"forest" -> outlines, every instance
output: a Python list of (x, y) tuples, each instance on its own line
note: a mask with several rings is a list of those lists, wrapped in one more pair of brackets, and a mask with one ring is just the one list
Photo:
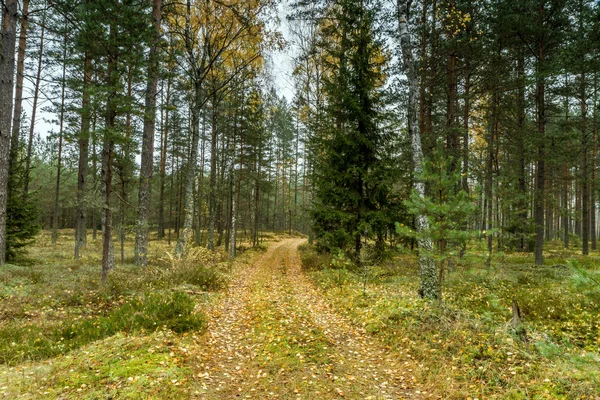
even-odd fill
[(600, 399), (600, 160), (599, 143), (600, 3), (591, 0), (0, 0), (0, 398), (197, 398), (370, 399), (431, 398)]

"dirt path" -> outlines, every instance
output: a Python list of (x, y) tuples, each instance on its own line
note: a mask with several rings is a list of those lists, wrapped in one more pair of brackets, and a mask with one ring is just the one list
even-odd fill
[(301, 270), (297, 249), (303, 239), (289, 239), (275, 244), (253, 265), (240, 268), (225, 300), (211, 311), (209, 328), (201, 357), (202, 361), (196, 374), (195, 398), (208, 399), (248, 398), (263, 399), (273, 398), (290, 399), (387, 399), (416, 398), (415, 392), (410, 390), (410, 377), (385, 349), (334, 311), (307, 279)]

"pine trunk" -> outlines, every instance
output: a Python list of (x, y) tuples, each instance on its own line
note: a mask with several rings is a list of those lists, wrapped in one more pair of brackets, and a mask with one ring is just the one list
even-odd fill
[(53, 219), (52, 234), (52, 243), (55, 244), (57, 240), (59, 200), (60, 192), (60, 184), (62, 161), (63, 134), (64, 116), (66, 80), (66, 50), (67, 52), (66, 44), (67, 42), (65, 37), (65, 42), (63, 45), (63, 65), (61, 85), (61, 100), (59, 124), (59, 135), (58, 152), (57, 167), (55, 193)]
[[(84, 73), (82, 103), (81, 130), (78, 139), (79, 154), (78, 165), (77, 207), (75, 238), (75, 259), (79, 258), (81, 247), (86, 246), (87, 228), (87, 176), (89, 153), (90, 123), (91, 122), (90, 113), (90, 87), (92, 75), (92, 59), (88, 52), (84, 57)], [(94, 174), (97, 169), (94, 168)], [(94, 233), (96, 228), (94, 227)]]
[(15, 62), (16, 28), (18, 16), (18, 0), (4, 0), (2, 8), (2, 25), (0, 31), (0, 265), (5, 264), (6, 252), (6, 235), (8, 182), (9, 164), (11, 141), (11, 124), (13, 105), (13, 91)]
[(161, 12), (162, 0), (153, 0), (152, 7), (152, 21), (154, 29), (149, 55), (147, 85), (146, 90), (143, 135), (140, 176), (140, 183), (138, 197), (138, 215), (135, 245), (135, 264), (143, 267), (147, 266), (148, 237), (150, 204), (151, 184), (153, 170), (154, 150), (154, 141), (156, 114), (156, 102), (158, 79), (158, 69), (159, 65), (157, 52), (160, 39)]
[(23, 0), (18, 50), (17, 67), (14, 107), (14, 112), (12, 128), (10, 161), (11, 165), (15, 162), (18, 155), (18, 150), (21, 122), (23, 92), (23, 88), (25, 61), (27, 37), (29, 9), (30, 0)]
[[(545, 172), (545, 159), (546, 155), (545, 142), (545, 128), (546, 124), (545, 105), (545, 79), (543, 75), (544, 70), (545, 44), (542, 36), (538, 39), (537, 68), (536, 94), (537, 116), (537, 125), (538, 145), (536, 167), (536, 174), (534, 200), (535, 202), (534, 211), (535, 233), (535, 265), (543, 265), (544, 225), (544, 206), (545, 184), (546, 177)], [(542, 28), (544, 21), (544, 9), (542, 4), (539, 11), (539, 28)]]
[(34, 86), (34, 93), (32, 111), (30, 124), (29, 137), (26, 158), (24, 185), (23, 193), (27, 196), (29, 189), (31, 162), (35, 127), (37, 108), (40, 87), (44, 45), (45, 27), (45, 13), (42, 18), (41, 25), (42, 26), (41, 31), (40, 43), (36, 78)]

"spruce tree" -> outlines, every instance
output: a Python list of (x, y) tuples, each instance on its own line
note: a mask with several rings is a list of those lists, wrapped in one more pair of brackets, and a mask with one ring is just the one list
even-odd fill
[(326, 43), (325, 49), (333, 61), (331, 77), (326, 83), (329, 122), (318, 141), (319, 152), (315, 165), (315, 199), (312, 210), (314, 234), (320, 245), (327, 249), (340, 248), (346, 250), (353, 249), (357, 260), (365, 237), (380, 237), (385, 226), (380, 221), (385, 219), (385, 205), (389, 189), (389, 181), (382, 156), (387, 140), (380, 127), (382, 100), (383, 69), (386, 59), (382, 43), (374, 26), (375, 16), (371, 2), (344, 0), (329, 10), (335, 22), (323, 27), (323, 38)]

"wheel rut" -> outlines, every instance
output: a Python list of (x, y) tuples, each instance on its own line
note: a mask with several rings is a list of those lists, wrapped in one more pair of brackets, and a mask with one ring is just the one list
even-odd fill
[(200, 349), (200, 362), (195, 373), (194, 398), (211, 399), (245, 398), (264, 399), (397, 399), (422, 397), (414, 391), (410, 372), (392, 353), (362, 329), (352, 324), (329, 305), (302, 271), (297, 248), (304, 239), (289, 239), (273, 244), (255, 263), (238, 268), (225, 299), (209, 311), (209, 328)]

